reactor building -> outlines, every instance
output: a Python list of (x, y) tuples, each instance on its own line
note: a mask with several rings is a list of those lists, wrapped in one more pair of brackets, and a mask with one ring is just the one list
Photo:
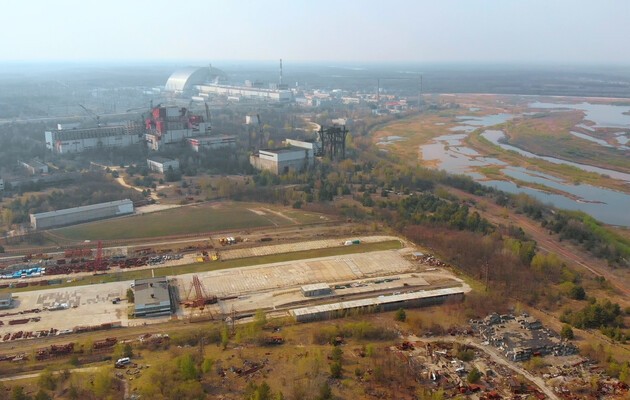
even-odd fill
[(123, 125), (111, 126), (101, 126), (86, 128), (60, 129), (45, 131), (45, 144), (47, 149), (59, 154), (77, 153), (93, 149), (124, 147), (138, 143), (142, 141), (144, 130), (142, 124), (133, 122), (129, 122)]

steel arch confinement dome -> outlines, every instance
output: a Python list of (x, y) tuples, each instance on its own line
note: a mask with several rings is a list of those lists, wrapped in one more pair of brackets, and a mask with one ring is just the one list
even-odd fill
[(175, 71), (169, 78), (165, 86), (165, 91), (181, 92), (189, 89), (195, 85), (204, 83), (208, 80), (209, 68), (205, 67), (188, 67)]

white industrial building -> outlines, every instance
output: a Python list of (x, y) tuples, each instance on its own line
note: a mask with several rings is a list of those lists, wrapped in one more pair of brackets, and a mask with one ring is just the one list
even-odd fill
[(17, 162), (23, 167), (32, 175), (46, 174), (49, 172), (48, 165), (39, 161), (40, 160), (32, 160), (28, 162), (20, 161)]
[(215, 149), (229, 147), (236, 147), (236, 137), (227, 135), (209, 135), (207, 136), (203, 136), (188, 138), (187, 141), (190, 146), (192, 150), (198, 152), (205, 149)]
[(330, 295), (332, 291), (329, 285), (325, 283), (319, 283), (306, 285), (301, 286), (302, 294), (306, 297), (315, 297), (319, 296)]
[(307, 149), (307, 157), (312, 159), (316, 156), (321, 154), (322, 149), (321, 142), (317, 141), (303, 141), (292, 139), (286, 139), (285, 142), (286, 145), (291, 146), (298, 148)]
[(154, 156), (146, 160), (148, 165), (148, 166), (151, 171), (158, 172), (163, 174), (171, 168), (174, 170), (179, 170), (179, 161), (158, 156)]
[(313, 157), (309, 157), (309, 150), (297, 147), (286, 147), (288, 148), (260, 150), (257, 154), (250, 156), (250, 162), (253, 167), (259, 170), (268, 170), (275, 174), (281, 174), (289, 172), (289, 170), (294, 170), (298, 171), (302, 170), (308, 166), (313, 164)]
[(76, 153), (93, 149), (119, 147), (124, 147), (138, 143), (142, 140), (144, 129), (141, 124), (128, 123), (127, 125), (109, 126), (75, 129), (58, 129), (45, 132), (45, 140), (46, 148), (59, 154)]
[(239, 98), (251, 98), (274, 102), (290, 102), (294, 96), (290, 90), (269, 89), (251, 86), (240, 86), (213, 84), (203, 84), (195, 86), (199, 92), (199, 96), (215, 95)]
[(167, 81), (165, 87), (165, 91), (179, 94), (191, 90), (197, 85), (203, 84), (210, 81), (217, 81), (225, 76), (225, 73), (219, 69), (210, 66), (208, 67), (185, 67), (174, 72)]
[(30, 214), (30, 220), (33, 229), (46, 229), (56, 227), (71, 225), (79, 223), (103, 219), (130, 214), (134, 212), (133, 202), (128, 199), (96, 204), (65, 209), (35, 214)]

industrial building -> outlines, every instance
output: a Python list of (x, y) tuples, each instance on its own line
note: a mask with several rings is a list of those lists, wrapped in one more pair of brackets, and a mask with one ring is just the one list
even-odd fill
[(28, 162), (20, 161), (17, 162), (24, 168), (32, 175), (46, 174), (49, 172), (48, 165), (39, 161), (40, 160), (32, 160)]
[(188, 143), (192, 150), (196, 152), (207, 149), (214, 149), (230, 147), (236, 147), (236, 137), (227, 135), (211, 135), (209, 136), (203, 136), (191, 138), (187, 139)]
[(322, 150), (321, 142), (317, 141), (304, 141), (293, 139), (287, 139), (283, 142), (288, 146), (291, 146), (299, 148), (307, 149), (307, 157), (311, 159), (321, 154)]
[(135, 280), (133, 288), (134, 292), (134, 315), (137, 317), (149, 317), (170, 315), (174, 311), (171, 296), (170, 287), (166, 277), (160, 277), (158, 278), (152, 278)]
[(252, 86), (240, 86), (213, 84), (196, 85), (200, 97), (206, 97), (209, 95), (225, 96), (229, 98), (239, 99), (242, 98), (255, 99), (273, 102), (287, 103), (293, 100), (293, 94), (290, 90), (270, 89)]
[(268, 170), (275, 174), (281, 174), (289, 172), (289, 170), (294, 170), (299, 171), (313, 164), (314, 158), (309, 156), (309, 150), (297, 147), (287, 147), (287, 148), (259, 150), (258, 153), (250, 156), (250, 164), (255, 168), (259, 170)]
[(165, 91), (180, 94), (192, 90), (197, 85), (203, 84), (212, 81), (218, 81), (226, 76), (224, 72), (216, 68), (210, 67), (185, 67), (174, 72), (167, 81), (165, 87)]
[(122, 147), (132, 145), (140, 142), (144, 133), (143, 125), (129, 122), (125, 125), (70, 129), (71, 130), (59, 129), (45, 132), (45, 143), (47, 149), (59, 154), (76, 153), (92, 149)]
[[(175, 106), (159, 106), (153, 108), (150, 115), (145, 122), (145, 126), (146, 130), (145, 137), (148, 147), (153, 150), (159, 150), (166, 145), (180, 143), (191, 137), (196, 137), (210, 134), (211, 130), (210, 123), (205, 121), (202, 116), (191, 114), (188, 109)], [(206, 119), (209, 119), (207, 114)]]
[(441, 289), (415, 292), (357, 300), (300, 308), (291, 310), (291, 315), (294, 316), (297, 322), (306, 322), (336, 318), (342, 317), (349, 313), (358, 312), (366, 312), (389, 311), (396, 310), (400, 308), (410, 308), (428, 306), (440, 304), (450, 300), (457, 301), (463, 300), (465, 291), (461, 288), (446, 288)]
[(7, 309), (12, 307), (13, 305), (12, 294), (10, 293), (0, 293), (0, 309)]
[(158, 156), (154, 156), (146, 160), (148, 165), (148, 166), (151, 171), (158, 172), (163, 174), (170, 169), (175, 170), (179, 170), (179, 161), (170, 159), (163, 157)]
[(69, 225), (119, 216), (133, 213), (134, 209), (132, 201), (128, 199), (115, 201), (65, 209), (35, 214), (30, 214), (30, 220), (33, 229), (45, 229)]
[(300, 288), (302, 292), (305, 297), (315, 297), (319, 296), (330, 295), (332, 291), (329, 285), (324, 283), (314, 284), (304, 285)]

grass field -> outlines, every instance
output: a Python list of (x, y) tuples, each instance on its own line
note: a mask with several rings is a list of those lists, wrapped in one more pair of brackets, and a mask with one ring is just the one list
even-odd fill
[(167, 236), (199, 233), (230, 229), (240, 229), (270, 226), (283, 226), (319, 220), (319, 215), (308, 214), (303, 212), (299, 213), (282, 209), (276, 210), (273, 206), (247, 203), (214, 203), (189, 206), (111, 220), (100, 221), (54, 230), (53, 234), (64, 239), (79, 240), (113, 240)]
[(250, 266), (297, 260), (378, 251), (397, 249), (401, 248), (401, 242), (396, 240), (374, 243), (366, 243), (356, 246), (344, 246), (277, 254), (222, 261), (200, 263), (171, 267), (160, 267), (152, 269), (134, 270), (94, 276), (79, 277), (75, 280), (54, 286), (30, 286), (22, 288), (2, 289), (0, 293), (9, 291), (12, 293), (46, 289), (88, 285), (93, 284), (150, 278), (153, 272), (155, 277), (166, 276), (171, 276), (192, 273)]

